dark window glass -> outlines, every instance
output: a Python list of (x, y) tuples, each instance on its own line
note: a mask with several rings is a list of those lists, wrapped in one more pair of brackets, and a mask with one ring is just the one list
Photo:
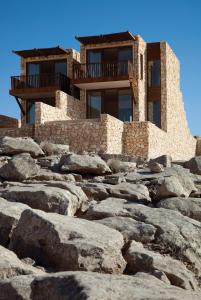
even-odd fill
[(132, 121), (132, 102), (131, 93), (130, 89), (126, 89), (124, 90), (119, 90), (118, 93), (118, 118), (123, 121)]
[(132, 47), (126, 48), (125, 48), (121, 47), (123, 48), (119, 48), (118, 55), (118, 61), (132, 61)]
[(101, 113), (101, 92), (98, 91), (98, 92), (93, 91), (88, 93), (88, 117), (91, 118), (99, 118)]
[(154, 61), (149, 61), (148, 64), (148, 83), (149, 87), (160, 86), (160, 60), (156, 60)]
[(66, 61), (59, 61), (55, 62), (55, 73), (60, 73), (66, 76), (67, 76), (67, 65)]
[(161, 108), (160, 101), (149, 101), (148, 104), (148, 120), (155, 124), (156, 126), (161, 127)]
[(29, 101), (27, 102), (26, 113), (27, 123), (30, 124), (35, 124), (35, 102)]
[(39, 75), (40, 73), (40, 67), (39, 63), (28, 63), (27, 74), (30, 75)]

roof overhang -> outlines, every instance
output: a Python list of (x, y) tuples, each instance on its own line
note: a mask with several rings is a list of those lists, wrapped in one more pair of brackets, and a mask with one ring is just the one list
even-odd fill
[(44, 48), (36, 48), (27, 50), (11, 51), (19, 56), (24, 58), (33, 57), (46, 56), (53, 55), (57, 55), (68, 54), (72, 51), (71, 50), (62, 48), (63, 47), (57, 46), (58, 47)]
[(92, 36), (86, 36), (82, 37), (76, 36), (75, 37), (79, 42), (85, 45), (90, 44), (106, 43), (113, 42), (117, 42), (133, 40), (135, 41), (138, 38), (128, 31), (124, 32), (122, 32), (109, 34), (105, 34)]

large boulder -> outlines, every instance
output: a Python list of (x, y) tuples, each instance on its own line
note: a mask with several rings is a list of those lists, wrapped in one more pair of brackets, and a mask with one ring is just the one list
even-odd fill
[(143, 300), (200, 300), (200, 293), (182, 289), (177, 287), (168, 285), (153, 276), (143, 273), (136, 274), (135, 276), (102, 274), (89, 272), (83, 272), (78, 271), (74, 272), (63, 272), (50, 274), (46, 274), (42, 276), (36, 276), (30, 275), (24, 276), (20, 276), (10, 279), (0, 281), (1, 299), (18, 300), (16, 299), (25, 300), (40, 300), (48, 299), (51, 300), (70, 300), (74, 299), (81, 300), (108, 300), (113, 299), (132, 300), (130, 299)]
[(191, 171), (189, 172), (196, 174), (201, 175), (201, 156), (198, 156), (194, 157), (188, 161), (184, 164), (185, 167)]
[(185, 265), (178, 261), (166, 255), (162, 255), (153, 251), (144, 248), (142, 244), (138, 242), (132, 241), (124, 256), (127, 262), (127, 271), (130, 274), (135, 274), (138, 272), (146, 272), (152, 274), (157, 274), (156, 270), (165, 273), (171, 284), (185, 289), (196, 290), (197, 288), (197, 282), (192, 272), (187, 269)]
[(4, 179), (4, 180), (8, 180), (21, 181), (26, 179), (37, 174), (39, 174), (38, 173), (40, 169), (35, 160), (27, 153), (22, 153), (24, 154), (19, 154), (12, 157), (13, 158), (8, 161), (8, 163), (3, 165), (0, 169), (0, 177)]
[(45, 141), (40, 144), (41, 149), (45, 152), (46, 155), (56, 155), (65, 154), (69, 152), (69, 145), (60, 144), (56, 144), (46, 141)]
[(25, 209), (29, 208), (28, 206), (21, 203), (12, 203), (2, 198), (0, 198), (0, 244), (4, 246), (8, 246), (13, 230), (16, 226), (21, 216), (21, 214)]
[(185, 199), (181, 197), (174, 197), (172, 198), (163, 199), (157, 203), (157, 207), (161, 207), (167, 209), (174, 210), (179, 212), (185, 216), (196, 220), (201, 221), (201, 199), (199, 198), (189, 198)]
[(148, 164), (148, 168), (149, 167), (151, 172), (156, 173), (160, 173), (164, 171), (164, 167), (163, 165), (159, 163), (154, 161), (150, 161)]
[(115, 216), (117, 217), (110, 217), (95, 221), (101, 224), (102, 224), (119, 231), (121, 232), (123, 236), (125, 241), (127, 242), (131, 240), (139, 241), (143, 243), (148, 243), (154, 240), (155, 236), (156, 228), (152, 225), (137, 221), (131, 218), (127, 217), (121, 217)]
[(91, 174), (100, 175), (104, 174), (111, 173), (111, 171), (107, 164), (98, 156), (96, 155), (91, 156), (86, 154), (82, 155), (76, 154), (68, 154), (70, 155), (66, 155), (62, 156), (60, 162), (61, 170), (65, 172), (73, 172), (83, 174)]
[(109, 190), (109, 192), (112, 197), (122, 198), (130, 200), (135, 200), (145, 202), (150, 202), (151, 199), (150, 198), (148, 189), (145, 185), (141, 184), (132, 184), (125, 182), (112, 186)]
[(174, 257), (187, 262), (201, 274), (201, 223), (197, 221), (184, 216), (178, 212), (162, 208), (153, 208), (123, 199), (112, 198), (108, 198), (96, 204), (91, 204), (91, 205), (85, 215), (86, 219), (94, 220), (117, 216), (128, 217), (132, 218), (138, 221), (153, 225), (157, 229), (155, 235), (154, 243), (152, 245), (159, 251), (167, 253)]
[(109, 190), (109, 185), (101, 183), (82, 182), (80, 182), (76, 184), (81, 187), (89, 199), (93, 200), (97, 200), (99, 201), (107, 198), (108, 196), (109, 198), (109, 193), (108, 188)]
[(75, 270), (79, 270), (96, 271), (110, 273), (122, 273), (125, 267), (125, 262), (120, 251), (123, 246), (123, 236), (118, 231), (109, 228), (101, 224), (80, 219), (63, 216), (56, 214), (39, 211), (26, 210), (22, 214), (19, 222), (13, 233), (9, 247), (21, 258), (26, 257), (30, 257), (35, 260), (37, 264), (51, 268), (56, 271)]
[(44, 153), (38, 144), (34, 142), (34, 140), (30, 138), (21, 138), (23, 137), (15, 138), (14, 138), (6, 136), (2, 138), (0, 138), (0, 154), (13, 155), (21, 153), (30, 153), (32, 157), (44, 156)]
[(8, 201), (19, 202), (26, 204), (31, 207), (35, 209), (39, 209), (48, 212), (53, 212), (64, 215), (73, 216), (76, 212), (76, 211), (80, 209), (82, 205), (82, 201), (87, 200), (86, 195), (82, 192), (81, 188), (74, 186), (70, 185), (69, 190), (58, 187), (42, 184), (21, 184), (17, 185), (9, 186), (0, 191), (0, 196), (8, 200)]
[[(22, 275), (37, 274), (43, 274), (43, 272), (39, 269), (25, 263), (18, 258), (15, 253), (1, 246), (0, 247), (0, 280), (13, 277), (16, 276)], [(1, 295), (0, 298), (1, 300)]]

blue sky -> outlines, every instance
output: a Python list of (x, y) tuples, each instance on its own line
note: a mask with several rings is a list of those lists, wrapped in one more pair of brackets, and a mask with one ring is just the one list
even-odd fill
[(200, 90), (201, 84), (201, 0), (151, 0), (126, 0), (122, 1), (116, 0), (78, 0), (74, 1), (62, 0), (6, 0), (0, 2), (0, 114), (6, 114), (12, 116), (19, 117), (19, 109), (13, 97), (9, 96), (10, 76), (19, 74), (20, 70), (19, 58), (11, 52), (14, 50), (55, 46), (60, 45), (67, 48), (74, 48), (79, 50), (79, 44), (74, 38), (75, 35), (89, 35), (105, 33), (109, 33), (128, 30), (135, 34), (139, 34), (148, 42), (162, 41), (166, 40), (171, 46), (180, 60), (181, 64), (181, 86), (183, 93), (187, 117), (192, 134), (197, 135), (201, 135), (200, 115), (201, 111), (201, 94)]

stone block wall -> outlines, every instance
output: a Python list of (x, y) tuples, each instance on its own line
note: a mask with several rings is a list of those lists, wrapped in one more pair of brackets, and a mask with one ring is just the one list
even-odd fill
[(13, 137), (30, 137), (34, 138), (34, 127), (32, 125), (28, 125), (20, 128), (0, 128), (0, 137), (8, 136)]
[(0, 128), (17, 128), (21, 126), (21, 124), (20, 120), (19, 120), (15, 118), (9, 117), (4, 115), (0, 115)]

